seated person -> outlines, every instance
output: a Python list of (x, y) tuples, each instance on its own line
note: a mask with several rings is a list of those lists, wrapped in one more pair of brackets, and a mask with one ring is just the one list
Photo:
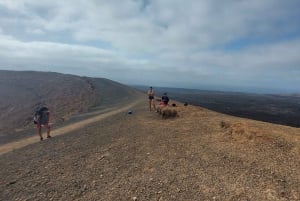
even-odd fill
[(167, 106), (168, 105), (169, 99), (167, 95), (167, 93), (164, 93), (161, 99), (163, 104), (163, 105)]

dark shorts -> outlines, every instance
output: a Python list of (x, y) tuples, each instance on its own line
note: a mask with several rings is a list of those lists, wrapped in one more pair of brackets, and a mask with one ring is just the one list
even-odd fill
[(149, 96), (149, 100), (155, 99), (154, 98), (154, 96)]
[(45, 124), (37, 124), (37, 128), (42, 128), (43, 127), (50, 128), (49, 124), (47, 123), (43, 123)]

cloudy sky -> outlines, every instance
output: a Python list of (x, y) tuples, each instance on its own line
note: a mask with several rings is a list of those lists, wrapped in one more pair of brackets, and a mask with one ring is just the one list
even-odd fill
[(178, 0), (36, 0), (0, 0), (0, 69), (9, 70), (27, 70), (50, 71), (97, 77), (103, 77), (127, 84), (132, 84), (222, 90), (268, 92), (300, 92), (300, 0), (294, 0)]

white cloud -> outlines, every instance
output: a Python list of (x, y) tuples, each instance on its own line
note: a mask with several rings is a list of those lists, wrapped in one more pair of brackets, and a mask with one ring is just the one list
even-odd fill
[[(229, 1), (205, 0), (163, 0), (146, 1), (142, 0), (107, 1), (85, 0), (47, 1), (25, 0), (15, 1), (1, 0), (0, 5), (0, 68), (18, 68), (23, 67), (30, 70), (34, 65), (36, 70), (41, 66), (47, 66), (54, 71), (71, 71), (75, 67), (77, 74), (107, 76), (112, 79), (128, 82), (134, 80), (140, 81), (137, 75), (142, 75), (152, 81), (173, 85), (184, 85), (194, 87), (205, 83), (219, 85), (253, 85), (252, 81), (261, 85), (274, 86), (275, 80), (285, 86), (300, 89), (291, 85), (298, 81), (300, 60), (297, 54), (299, 47), (300, 27), (297, 20), (300, 16), (299, 10), (300, 2), (296, 0), (285, 1), (275, 0)], [(167, 78), (157, 74), (169, 74)], [(121, 72), (122, 76), (117, 74)]]
[(28, 34), (41, 35), (45, 34), (45, 31), (42, 30), (37, 28), (38, 29), (26, 29), (26, 33)]

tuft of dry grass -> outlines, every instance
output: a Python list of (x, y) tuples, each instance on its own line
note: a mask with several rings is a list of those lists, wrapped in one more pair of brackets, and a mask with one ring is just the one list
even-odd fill
[(157, 107), (157, 113), (162, 116), (162, 118), (166, 119), (170, 118), (174, 118), (178, 116), (178, 113), (176, 109), (174, 108), (173, 108), (166, 106), (159, 106), (161, 107)]

